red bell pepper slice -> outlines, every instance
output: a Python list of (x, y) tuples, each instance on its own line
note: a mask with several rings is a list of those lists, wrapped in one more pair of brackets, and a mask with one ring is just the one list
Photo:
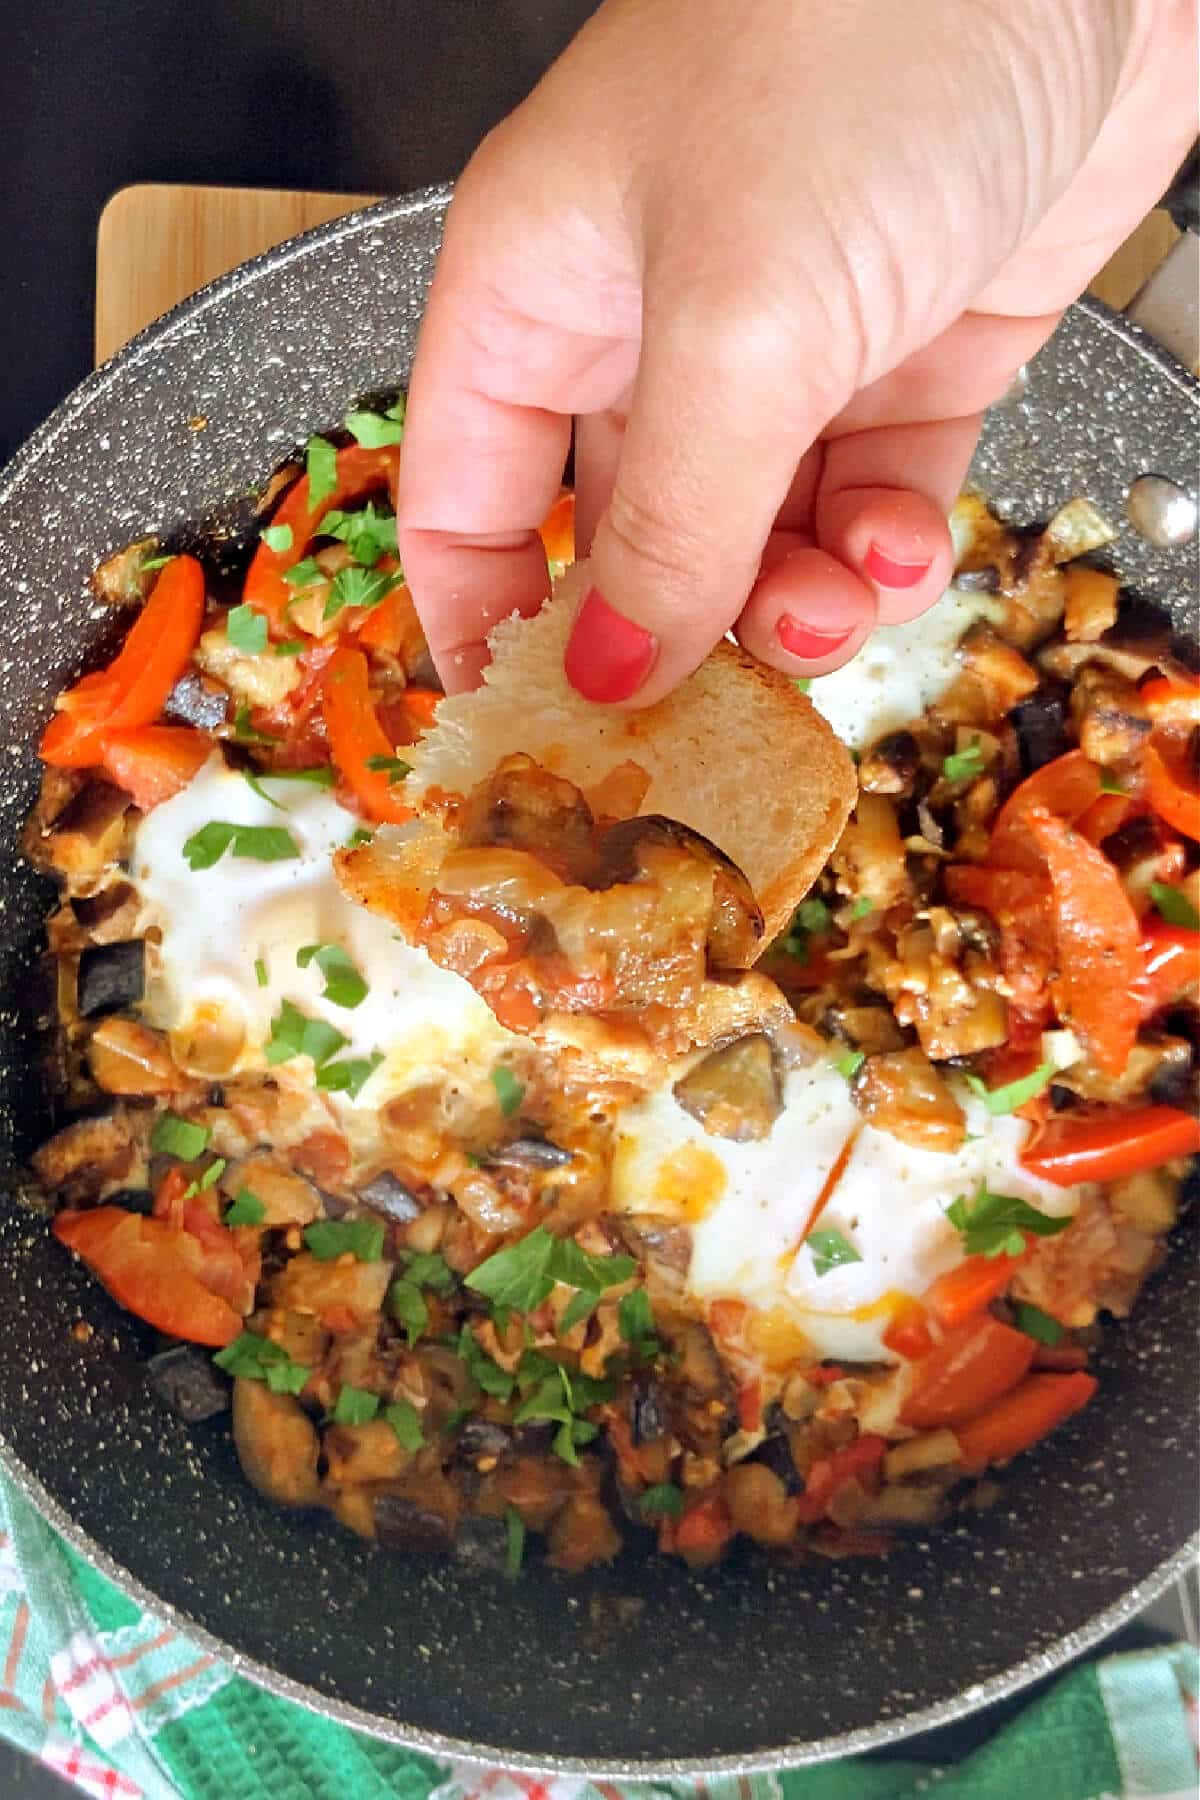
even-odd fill
[(145, 1217), (114, 1206), (102, 1206), (81, 1212), (61, 1211), (53, 1222), (54, 1235), (85, 1262), (119, 1304), (169, 1335), (217, 1348), (230, 1343), (242, 1330), (242, 1315), (205, 1280), (210, 1259), (197, 1236), (158, 1217)]
[(673, 1526), (671, 1545), (690, 1565), (697, 1566), (715, 1561), (735, 1534), (734, 1526), (721, 1495), (711, 1495), (686, 1511)]
[(1156, 734), (1146, 746), (1143, 757), (1151, 806), (1166, 823), (1193, 840), (1200, 840), (1200, 790), (1183, 756), (1176, 753), (1166, 738)]
[(301, 477), (288, 491), (272, 517), (271, 526), (290, 528), (292, 540), (286, 549), (275, 551), (261, 540), (247, 572), (243, 590), (243, 602), (266, 615), (276, 636), (286, 636), (286, 608), (298, 591), (284, 580), (286, 572), (303, 560), (324, 516), (333, 509), (341, 509), (378, 491), (393, 489), (399, 467), (399, 446), (387, 446), (370, 450), (355, 444), (337, 452), (335, 489), (311, 505), (308, 477)]
[(1037, 874), (1045, 872), (1045, 860), (1030, 832), (1027, 816), (1035, 809), (1042, 809), (1071, 824), (1082, 817), (1101, 795), (1101, 770), (1079, 750), (1074, 750), (1042, 766), (1023, 781), (1000, 809), (993, 826), (987, 862), (992, 866), (1024, 870)]
[(1053, 1428), (1083, 1408), (1093, 1396), (1099, 1384), (1093, 1376), (1082, 1372), (1064, 1374), (1034, 1373), (987, 1412), (956, 1429), (964, 1464), (983, 1464), (1006, 1461), (1034, 1445)]
[(127, 792), (141, 811), (146, 812), (172, 797), (190, 783), (213, 751), (213, 741), (206, 735), (188, 727), (149, 725), (103, 735), (102, 765), (116, 784)]
[(103, 739), (106, 733), (151, 724), (158, 716), (173, 686), (185, 669), (199, 638), (204, 613), (205, 587), (203, 568), (194, 557), (179, 555), (165, 565), (114, 661), (105, 669), (84, 677), (59, 697), (56, 712), (44, 732), (39, 753), (43, 760), (57, 767), (93, 767), (101, 761)]
[(1144, 921), (1141, 948), (1143, 968), (1135, 987), (1143, 1021), (1181, 997), (1200, 983), (1200, 932), (1169, 924), (1164, 921)]
[(1004, 1253), (993, 1257), (971, 1255), (935, 1280), (927, 1296), (929, 1306), (944, 1327), (954, 1327), (980, 1313), (1007, 1289), (1016, 1271), (1032, 1252), (1027, 1239), (1026, 1249), (1019, 1257)]
[(396, 752), (379, 722), (369, 690), (369, 668), (364, 652), (344, 645), (335, 652), (326, 667), (322, 691), (322, 708), (332, 758), (362, 813), (374, 822), (400, 824), (412, 818), (412, 809), (404, 804), (384, 765)]
[(883, 1437), (875, 1434), (862, 1434), (850, 1444), (827, 1458), (818, 1458), (810, 1467), (805, 1479), (805, 1487), (797, 1502), (799, 1520), (804, 1523), (816, 1523), (825, 1513), (829, 1503), (840, 1488), (849, 1480), (855, 1479), (870, 1487), (878, 1484), (880, 1466), (888, 1444)]
[(1188, 729), (1200, 722), (1200, 683), (1181, 684), (1159, 675), (1142, 684), (1138, 690), (1138, 697), (1150, 717), (1158, 725)]
[(912, 1306), (897, 1314), (882, 1335), (883, 1345), (905, 1360), (916, 1361), (928, 1355), (934, 1347), (934, 1339), (929, 1327), (924, 1308), (915, 1301)]
[(1136, 1038), (1141, 1008), (1133, 988), (1142, 973), (1139, 922), (1115, 868), (1105, 857), (1062, 820), (1042, 807), (1033, 807), (1025, 815), (1027, 826), (1047, 865), (1051, 883), (1058, 962), (1061, 973), (1053, 991), (1060, 1012), (1080, 1036), (1095, 1062), (1109, 1075), (1121, 1074)]
[(1200, 1121), (1182, 1110), (1159, 1105), (1078, 1118), (1065, 1115), (1052, 1118), (1021, 1152), (1021, 1165), (1035, 1176), (1063, 1187), (1089, 1181), (1106, 1181), (1154, 1167), (1166, 1161), (1200, 1151)]
[(956, 1425), (981, 1414), (1026, 1376), (1037, 1347), (1034, 1339), (1003, 1324), (985, 1313), (952, 1330), (920, 1364), (915, 1387), (902, 1409), (902, 1421), (920, 1431)]

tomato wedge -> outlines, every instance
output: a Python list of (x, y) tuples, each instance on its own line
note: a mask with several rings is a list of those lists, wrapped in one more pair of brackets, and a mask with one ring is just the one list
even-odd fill
[(1165, 1106), (1153, 1105), (1078, 1119), (1065, 1115), (1051, 1119), (1027, 1144), (1020, 1158), (1023, 1167), (1033, 1174), (1058, 1186), (1068, 1186), (1087, 1181), (1105, 1181), (1154, 1167), (1167, 1160), (1200, 1152), (1200, 1122), (1188, 1112)]
[(1026, 1251), (1019, 1256), (1003, 1254), (992, 1257), (977, 1255), (970, 1256), (935, 1280), (927, 1296), (930, 1307), (944, 1326), (954, 1327), (980, 1313), (1007, 1288), (1015, 1272), (1032, 1252), (1027, 1240)]
[(323, 715), (333, 760), (364, 815), (375, 822), (400, 824), (412, 818), (412, 809), (405, 805), (386, 765), (395, 759), (395, 749), (379, 722), (369, 690), (369, 667), (364, 652), (347, 646), (338, 648), (326, 667), (322, 691)]
[(1030, 812), (1040, 808), (1071, 824), (1082, 817), (1102, 794), (1100, 769), (1079, 750), (1074, 750), (1042, 766), (1023, 781), (1001, 808), (994, 823), (987, 861), (992, 866), (1045, 873), (1045, 861), (1030, 833), (1028, 820)]
[(981, 1464), (1006, 1461), (1035, 1444), (1053, 1428), (1083, 1408), (1099, 1386), (1095, 1377), (1082, 1372), (1066, 1374), (1034, 1373), (987, 1412), (956, 1429), (964, 1464)]
[(1200, 840), (1200, 790), (1184, 756), (1173, 752), (1166, 739), (1156, 734), (1145, 748), (1143, 755), (1151, 807), (1166, 823), (1193, 840)]
[(1060, 1014), (1078, 1033), (1099, 1068), (1114, 1077), (1122, 1073), (1136, 1038), (1141, 1009), (1134, 988), (1143, 971), (1139, 922), (1114, 866), (1061, 818), (1038, 806), (1024, 814), (1027, 826), (1049, 869), (1060, 977), (1052, 987)]
[(212, 1347), (224, 1347), (242, 1330), (242, 1315), (204, 1283), (205, 1249), (194, 1235), (159, 1218), (142, 1216), (114, 1206), (102, 1206), (82, 1212), (60, 1211), (53, 1223), (54, 1236), (83, 1260), (119, 1304), (167, 1334)]
[(103, 735), (102, 764), (116, 784), (128, 792), (139, 809), (146, 812), (179, 792), (188, 785), (213, 752), (213, 742), (207, 735), (187, 727), (150, 725)]
[(292, 540), (284, 550), (274, 550), (261, 540), (247, 572), (243, 590), (243, 602), (266, 615), (275, 634), (285, 636), (286, 609), (296, 592), (284, 579), (286, 572), (303, 560), (324, 516), (330, 511), (367, 498), (374, 492), (393, 489), (399, 466), (399, 446), (387, 446), (369, 450), (355, 443), (337, 452), (335, 488), (314, 504), (310, 503), (308, 476), (301, 477), (287, 492), (271, 519), (272, 528), (289, 528)]
[(919, 1364), (915, 1387), (902, 1411), (903, 1422), (919, 1430), (957, 1425), (984, 1412), (1027, 1374), (1037, 1346), (1033, 1339), (984, 1313), (952, 1331)]
[(45, 730), (38, 754), (53, 766), (92, 767), (101, 762), (102, 740), (107, 733), (149, 724), (157, 718), (173, 686), (186, 667), (200, 635), (205, 603), (205, 584), (202, 566), (194, 557), (180, 555), (166, 563), (114, 661), (105, 669), (86, 676), (58, 698), (56, 712)]

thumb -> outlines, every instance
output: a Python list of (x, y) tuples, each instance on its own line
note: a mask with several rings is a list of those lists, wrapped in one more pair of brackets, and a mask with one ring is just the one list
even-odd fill
[(654, 308), (649, 290), (640, 360), (609, 502), (596, 527), (591, 554), (592, 583), (578, 611), (565, 659), (567, 678), (582, 695), (597, 702), (645, 705), (661, 697), (692, 672), (736, 620), (757, 577), (762, 551), (804, 451), (844, 397), (817, 392), (798, 367), (806, 332), (774, 316), (748, 318), (744, 307), (680, 303), (681, 283), (673, 283), (673, 305)]

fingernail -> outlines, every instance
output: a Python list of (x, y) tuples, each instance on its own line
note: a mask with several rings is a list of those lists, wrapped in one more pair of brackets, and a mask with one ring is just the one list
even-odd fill
[(903, 562), (890, 557), (875, 543), (871, 543), (863, 562), (864, 574), (881, 586), (890, 589), (908, 589), (918, 584), (925, 576), (931, 566), (931, 559), (913, 562)]
[(610, 607), (596, 587), (586, 594), (575, 620), (565, 653), (564, 666), (568, 681), (584, 698), (597, 703), (613, 703), (630, 698), (642, 686), (656, 658), (659, 642), (654, 635)]
[(775, 631), (782, 648), (798, 658), (813, 661), (826, 657), (835, 652), (852, 634), (853, 628), (828, 632), (817, 629), (787, 614), (783, 614), (776, 620)]

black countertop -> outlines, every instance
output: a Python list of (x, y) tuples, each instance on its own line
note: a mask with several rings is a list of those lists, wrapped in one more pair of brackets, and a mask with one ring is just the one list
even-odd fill
[(0, 464), (92, 366), (95, 232), (103, 204), (120, 187), (145, 180), (387, 193), (414, 188), (455, 175), (485, 132), (520, 100), (594, 7), (590, 0), (321, 0), (61, 0), (54, 8), (10, 0), (0, 52), (0, 343), (5, 351), (0, 393)]

